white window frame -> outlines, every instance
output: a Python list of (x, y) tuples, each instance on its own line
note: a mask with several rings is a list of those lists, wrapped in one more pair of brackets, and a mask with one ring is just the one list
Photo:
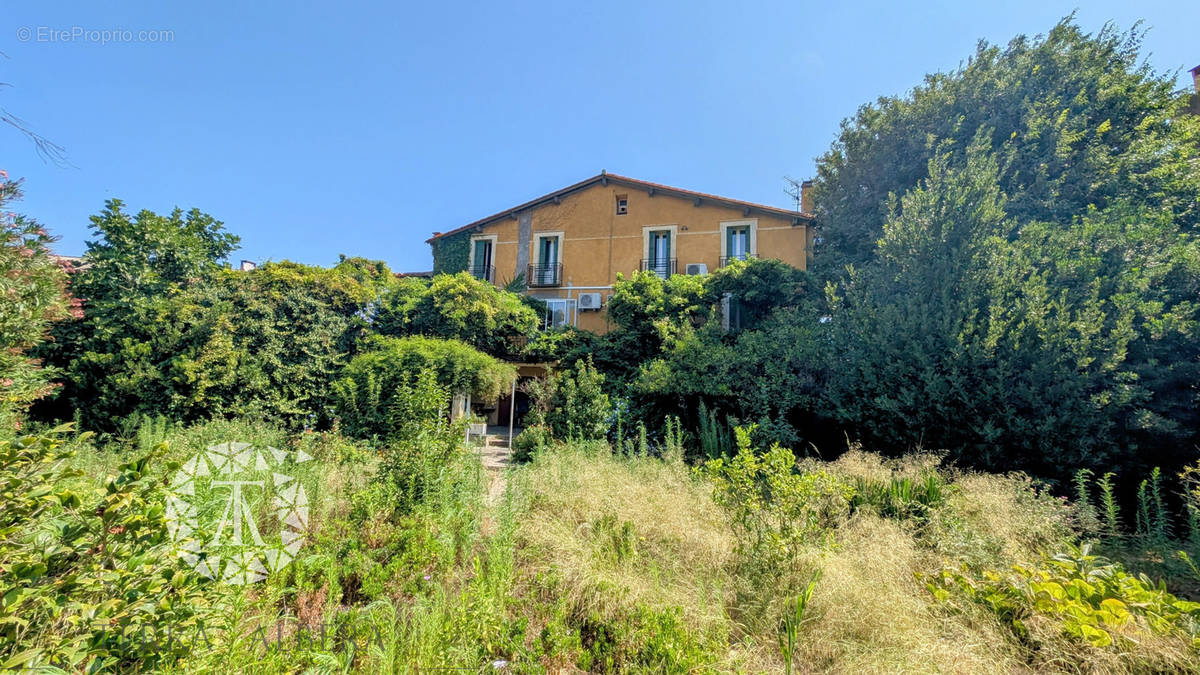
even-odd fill
[(553, 324), (553, 318), (556, 307), (563, 309), (565, 316), (563, 326), (576, 326), (578, 317), (578, 308), (576, 299), (566, 298), (541, 298), (542, 301), (546, 303), (547, 307), (544, 323), (546, 329), (552, 329), (560, 326)]
[(529, 260), (535, 265), (541, 265), (539, 254), (542, 239), (551, 238), (558, 239), (557, 250), (557, 259), (554, 263), (560, 266), (563, 271), (559, 273), (558, 283), (559, 287), (565, 284), (565, 279), (561, 278), (565, 275), (564, 256), (564, 250), (565, 236), (563, 231), (546, 231), (542, 232), (534, 232), (530, 244), (531, 248)]
[[(475, 267), (475, 245), (476, 241), (487, 240), (491, 243), (492, 267), (494, 270), (498, 243), (498, 235), (474, 235), (470, 237), (470, 245), (468, 261), (468, 273), (472, 272)], [(488, 281), (494, 281), (494, 278)]]
[(649, 254), (649, 245), (651, 233), (655, 232), (670, 231), (670, 250), (673, 258), (679, 260), (679, 251), (678, 226), (675, 224), (661, 224), (659, 225), (653, 225), (643, 226), (643, 231), (642, 256)]
[(559, 264), (563, 264), (563, 253), (564, 234), (561, 230), (554, 232), (534, 232), (531, 241), (530, 261), (535, 261), (534, 264), (541, 264), (538, 255), (540, 248), (540, 240), (548, 238), (558, 238), (557, 255), (558, 260), (554, 261)]
[(721, 259), (728, 261), (729, 256), (728, 251), (728, 228), (735, 228), (746, 227), (748, 232), (748, 244), (747, 257), (758, 256), (757, 243), (757, 219), (742, 219), (744, 220), (726, 221), (720, 222), (721, 255)]

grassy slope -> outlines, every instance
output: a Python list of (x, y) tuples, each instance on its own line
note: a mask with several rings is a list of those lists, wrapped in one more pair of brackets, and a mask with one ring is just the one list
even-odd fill
[[(886, 517), (868, 506), (842, 512), (826, 534), (803, 541), (785, 566), (766, 569), (749, 557), (725, 511), (713, 501), (713, 483), (679, 461), (613, 457), (604, 446), (557, 448), (510, 472), (508, 492), (493, 510), (483, 507), (484, 476), (470, 454), (446, 467), (435, 489), (411, 512), (393, 513), (394, 495), (372, 481), (376, 453), (367, 446), (322, 433), (294, 439), (260, 425), (214, 423), (184, 430), (143, 429), (142, 447), (165, 439), (178, 459), (206, 444), (232, 438), (280, 447), (301, 447), (319, 459), (308, 470), (313, 512), (309, 543), (285, 573), (247, 589), (212, 588), (209, 603), (214, 648), (198, 650), (178, 670), (190, 672), (283, 672), (316, 671), (405, 672), (436, 667), (487, 668), (502, 658), (508, 672), (781, 672), (777, 626), (785, 604), (817, 570), (821, 574), (804, 622), (796, 661), (801, 672), (1129, 672), (1197, 668), (1195, 652), (1181, 639), (1144, 639), (1141, 645), (1094, 649), (1062, 637), (1058, 624), (1029, 622), (1041, 651), (1032, 654), (995, 615), (968, 603), (939, 604), (918, 577), (961, 566), (1004, 570), (1014, 563), (1033, 564), (1071, 540), (1069, 504), (1036, 493), (1025, 478), (942, 472), (949, 485), (944, 502), (917, 518)], [(936, 462), (924, 456), (897, 463), (853, 451), (834, 463), (801, 463), (806, 472), (822, 470), (847, 483), (926, 477)], [(358, 632), (357, 644), (335, 638), (322, 645), (305, 642), (304, 623)], [(123, 453), (82, 452), (77, 461), (98, 479)], [(263, 632), (283, 638), (284, 648), (263, 644)]]
[[(525, 589), (541, 589), (533, 620), (544, 619), (548, 605), (579, 633), (580, 641), (572, 644), (576, 664), (590, 669), (653, 672), (780, 672), (783, 668), (775, 629), (785, 601), (817, 570), (820, 574), (795, 661), (802, 672), (1114, 672), (1200, 668), (1187, 640), (1135, 636), (1142, 644), (1094, 650), (1060, 635), (1060, 625), (1033, 626), (1040, 652), (1031, 654), (995, 614), (964, 604), (952, 610), (935, 600), (918, 576), (964, 565), (1001, 570), (1018, 563), (1032, 565), (1069, 544), (1071, 509), (1061, 501), (1038, 493), (1024, 477), (942, 472), (949, 484), (946, 502), (918, 519), (885, 517), (867, 507), (842, 516), (830, 538), (814, 536), (784, 570), (755, 570), (755, 560), (737, 560), (735, 535), (711, 499), (712, 485), (681, 464), (651, 459), (616, 459), (606, 452), (561, 448), (517, 470), (513, 485), (527, 502), (517, 529), (518, 575), (542, 581)], [(807, 462), (806, 470), (824, 470), (848, 482), (919, 478), (933, 472), (936, 461), (926, 456), (890, 463), (868, 453), (852, 452), (833, 463)], [(645, 614), (675, 615), (676, 640), (665, 649), (644, 631), (624, 630), (620, 647), (605, 646), (595, 627), (644, 622)], [(599, 663), (588, 651), (608, 657)], [(546, 574), (555, 579), (547, 593)]]

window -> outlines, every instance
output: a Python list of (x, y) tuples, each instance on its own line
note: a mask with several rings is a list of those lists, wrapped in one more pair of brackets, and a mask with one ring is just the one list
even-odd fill
[(676, 261), (674, 250), (675, 226), (652, 226), (643, 229), (645, 257), (642, 261), (641, 267), (642, 271), (653, 271), (660, 277), (665, 278), (675, 273)]
[(543, 299), (546, 304), (547, 308), (543, 323), (544, 327), (548, 329), (576, 325), (577, 312), (576, 299)]
[(616, 195), (616, 215), (626, 215), (628, 212), (628, 195)]
[(727, 228), (727, 254), (729, 258), (744, 260), (749, 248), (749, 229), (745, 226)]
[(494, 234), (490, 236), (472, 237), (468, 265), (468, 270), (475, 278), (491, 282), (494, 282), (494, 252), (497, 238)]
[(527, 276), (528, 284), (532, 287), (542, 287), (559, 286), (562, 282), (562, 260), (561, 256), (562, 232), (557, 233), (542, 233), (535, 235), (533, 256), (534, 262), (530, 264)]
[(722, 238), (721, 247), (722, 252), (721, 261), (721, 267), (732, 261), (757, 257), (756, 226), (756, 220), (746, 220), (744, 221), (730, 221), (721, 223)]

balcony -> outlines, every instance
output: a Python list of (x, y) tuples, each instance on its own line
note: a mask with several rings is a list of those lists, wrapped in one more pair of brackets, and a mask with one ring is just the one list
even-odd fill
[(556, 287), (562, 285), (562, 279), (563, 267), (561, 263), (555, 263), (553, 264), (531, 264), (528, 266), (527, 281), (527, 286), (532, 288)]
[(720, 267), (726, 267), (730, 262), (737, 261), (744, 261), (750, 259), (757, 259), (759, 254), (753, 253), (744, 254), (733, 256), (725, 256), (720, 258)]
[(474, 265), (469, 268), (469, 272), (474, 278), (494, 283), (495, 277), (495, 270), (494, 266), (478, 265)]
[(642, 259), (640, 267), (641, 271), (651, 271), (657, 274), (661, 279), (676, 274), (677, 259)]

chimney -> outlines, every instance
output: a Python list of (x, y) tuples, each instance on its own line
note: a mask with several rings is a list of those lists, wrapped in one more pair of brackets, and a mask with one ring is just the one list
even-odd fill
[(1197, 66), (1190, 71), (1193, 76), (1193, 81), (1195, 93), (1200, 94), (1200, 66)]
[(812, 196), (813, 180), (806, 180), (801, 183), (801, 211), (804, 213), (809, 214), (813, 213), (813, 206)]

